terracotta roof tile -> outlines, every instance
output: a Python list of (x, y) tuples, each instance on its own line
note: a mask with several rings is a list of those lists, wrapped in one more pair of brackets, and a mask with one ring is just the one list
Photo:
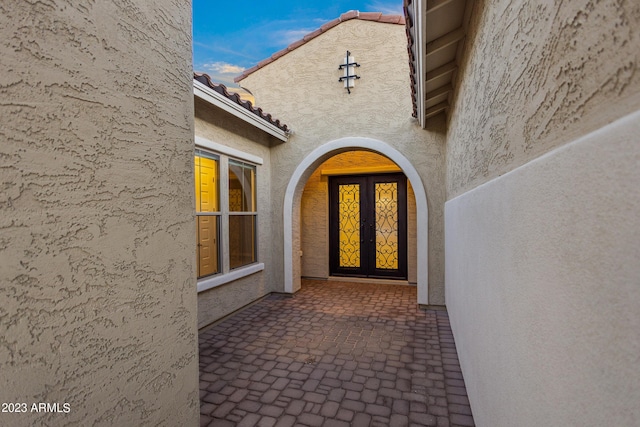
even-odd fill
[(274, 53), (271, 57), (259, 62), (256, 66), (247, 69), (240, 75), (233, 80), (239, 82), (252, 73), (292, 51), (316, 37), (343, 22), (353, 19), (357, 19), (376, 22), (392, 24), (405, 25), (405, 17), (400, 15), (384, 15), (379, 12), (360, 12), (356, 10), (352, 10), (343, 14), (338, 18), (326, 23), (316, 30), (306, 35), (301, 39), (292, 43), (286, 48)]
[(307, 42), (303, 39), (301, 39), (299, 40), (294, 42), (289, 45), (286, 49), (287, 51), (291, 51), (302, 45), (306, 43)]
[(324, 24), (319, 28), (323, 31), (323, 32), (336, 26), (341, 22), (340, 18), (337, 18)]
[(407, 5), (403, 7), (403, 11), (405, 16), (406, 25), (407, 29), (412, 28), (413, 26), (413, 22), (412, 22), (410, 14), (409, 15), (408, 5)]
[(272, 60), (275, 60), (282, 56), (283, 56), (289, 52), (287, 49), (283, 49), (273, 54), (271, 57)]
[(323, 32), (321, 28), (318, 29), (304, 36), (303, 39), (306, 42), (316, 37), (322, 33)]
[(377, 21), (379, 21), (382, 15), (382, 13), (378, 12), (361, 12), (359, 16), (359, 19)]
[(252, 103), (241, 99), (240, 95), (234, 92), (229, 92), (227, 88), (224, 84), (217, 84), (212, 81), (209, 75), (202, 73), (194, 73), (194, 79), (212, 89), (237, 104), (248, 110), (262, 119), (286, 132), (289, 130), (287, 125), (272, 117), (272, 115), (264, 113), (262, 109), (253, 107)]
[(258, 70), (258, 66), (257, 65), (252, 67), (251, 67), (245, 70), (244, 72), (249, 73), (251, 73), (257, 70)]
[(268, 64), (269, 63), (273, 61), (271, 58), (267, 58), (267, 59), (261, 61), (257, 64), (257, 68), (261, 68)]
[(413, 26), (410, 15), (409, 10), (412, 0), (404, 0), (403, 10), (405, 17), (405, 25), (407, 40), (407, 46), (409, 59), (410, 73), (410, 81), (412, 96), (412, 111), (413, 109), (412, 117), (417, 118), (418, 116), (417, 105), (418, 107), (416, 85), (417, 74), (415, 66), (415, 57), (413, 49), (414, 41), (411, 33), (411, 29)]
[(345, 13), (344, 13), (340, 16), (340, 20), (343, 21), (349, 20), (351, 19), (358, 18), (359, 14), (359, 11), (355, 10), (352, 10)]
[(401, 16), (397, 15), (382, 15), (378, 20), (378, 22), (404, 25), (405, 23), (405, 18)]

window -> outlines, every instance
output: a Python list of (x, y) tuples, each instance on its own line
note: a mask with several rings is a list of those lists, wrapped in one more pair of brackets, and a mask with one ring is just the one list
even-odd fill
[(237, 268), (252, 263), (256, 261), (256, 203), (255, 180), (256, 170), (255, 166), (229, 159), (228, 175), (229, 207), (229, 260), (231, 269)]
[(201, 150), (196, 150), (195, 161), (195, 179), (197, 235), (197, 274), (198, 278), (220, 273), (219, 236), (221, 214), (220, 209), (218, 177), (219, 165), (219, 157)]
[[(195, 175), (197, 238), (197, 276), (200, 278), (230, 271), (257, 262), (256, 166), (196, 148), (195, 157)], [(222, 191), (220, 183), (227, 183), (226, 191)], [(228, 239), (221, 238), (228, 229)]]

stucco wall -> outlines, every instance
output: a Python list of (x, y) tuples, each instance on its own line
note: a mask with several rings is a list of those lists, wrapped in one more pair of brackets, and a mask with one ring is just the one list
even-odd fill
[[(386, 142), (412, 161), (419, 173), (426, 189), (429, 207), (429, 303), (444, 304), (443, 264), (444, 142), (443, 123), (435, 123), (433, 129), (426, 132), (418, 127), (411, 117), (412, 112), (406, 37), (403, 25), (386, 24), (359, 20), (351, 20), (342, 23), (246, 77), (240, 84), (254, 93), (257, 105), (287, 123), (294, 132), (288, 143), (273, 148), (271, 159), (274, 172), (272, 180), (273, 226), (274, 235), (283, 235), (283, 208), (285, 190), (296, 166), (315, 148), (330, 141), (345, 137), (367, 137)], [(343, 74), (338, 69), (348, 49), (361, 66), (355, 70), (361, 77), (349, 95), (338, 79)], [(283, 283), (283, 241), (274, 241), (275, 284)], [(293, 218), (299, 218), (299, 213), (295, 210)], [(299, 236), (294, 235), (295, 246)], [(307, 173), (310, 176), (315, 167)]]
[(640, 112), (636, 112), (581, 139), (559, 148), (507, 174), (446, 202), (446, 300), (467, 389), (477, 426), (635, 426), (640, 424), (640, 264), (640, 148)]
[[(61, 425), (196, 425), (198, 421), (198, 383), (193, 202), (193, 114), (191, 56), (191, 5), (161, 0), (150, 6), (145, 1), (73, 3), (53, 0), (46, 2), (3, 2), (0, 6), (0, 99), (0, 260), (0, 378), (2, 402), (27, 402), (29, 413), (18, 414), (0, 413), (0, 424), (16, 426)], [(69, 403), (70, 413), (30, 413), (32, 403)]]
[(610, 1), (578, 0), (567, 2), (534, 1), (522, 2), (507, 0), (494, 1), (476, 0), (469, 31), (470, 35), (459, 78), (460, 84), (450, 123), (447, 141), (447, 200), (452, 198), (574, 139), (640, 108), (640, 3), (636, 1)]
[(198, 295), (198, 326), (203, 327), (275, 290), (271, 276), (273, 260), (270, 248), (273, 240), (271, 223), (272, 219), (270, 197), (271, 166), (269, 146), (280, 143), (277, 139), (249, 125), (245, 122), (197, 98), (195, 102), (195, 134), (208, 140), (262, 158), (263, 164), (257, 166), (256, 174), (257, 188), (256, 186), (258, 219), (258, 261), (265, 264), (264, 270), (243, 278), (200, 293)]
[[(305, 186), (301, 202), (301, 249), (303, 254), (301, 261), (301, 273), (303, 277), (327, 278), (329, 274), (329, 244), (328, 240), (329, 220), (329, 214), (328, 177), (322, 175), (322, 170), (344, 170), (346, 175), (355, 167), (371, 167), (396, 166), (392, 161), (385, 157), (375, 153), (364, 151), (352, 151), (337, 155), (322, 163), (310, 177)], [(415, 199), (410, 183), (407, 187), (407, 252), (408, 282), (416, 284), (416, 206)]]
[(638, 371), (640, 317), (638, 224), (640, 155), (638, 148), (640, 97), (640, 3), (627, 1), (515, 2), (506, 0), (496, 2), (476, 1), (447, 140), (446, 267), (446, 301), (474, 416), (478, 426), (599, 425), (638, 425), (640, 378)]

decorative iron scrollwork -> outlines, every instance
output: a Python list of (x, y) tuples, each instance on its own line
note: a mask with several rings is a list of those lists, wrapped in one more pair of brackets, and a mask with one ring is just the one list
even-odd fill
[(360, 218), (360, 187), (357, 183), (347, 185), (339, 185), (339, 195), (339, 263), (340, 267), (360, 267), (360, 245), (361, 241)]
[(376, 246), (376, 269), (389, 269), (393, 270), (398, 269), (398, 235), (399, 231), (398, 218), (398, 184), (393, 182), (375, 184), (375, 215), (376, 221), (375, 232)]
[(339, 82), (345, 81), (345, 87), (350, 95), (350, 88), (354, 86), (354, 82), (356, 79), (360, 79), (360, 76), (352, 73), (354, 67), (360, 67), (360, 64), (354, 61), (353, 62), (349, 59), (351, 54), (348, 50), (346, 53), (345, 63), (340, 65), (338, 69), (340, 70), (344, 69), (344, 76), (339, 78)]

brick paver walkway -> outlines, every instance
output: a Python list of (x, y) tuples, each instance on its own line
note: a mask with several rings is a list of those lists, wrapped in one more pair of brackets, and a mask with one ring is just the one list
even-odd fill
[(446, 311), (420, 311), (416, 305), (416, 287), (396, 285), (353, 284), (304, 280), (302, 289), (291, 298), (274, 294), (200, 333), (200, 374), (201, 426), (232, 426), (474, 426), (473, 421)]

